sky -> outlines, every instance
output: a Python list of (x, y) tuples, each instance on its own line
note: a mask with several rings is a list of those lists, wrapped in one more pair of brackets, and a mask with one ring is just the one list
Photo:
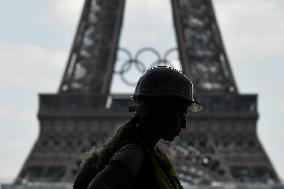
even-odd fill
[[(39, 125), (36, 116), (38, 109), (38, 93), (56, 93), (62, 78), (84, 0), (33, 0), (17, 1), (8, 1), (0, 0), (0, 90), (0, 183), (12, 181), (16, 177), (29, 153), (39, 134)], [(258, 94), (258, 109), (260, 116), (257, 127), (257, 133), (262, 144), (279, 176), (284, 179), (284, 154), (282, 145), (284, 133), (284, 87), (284, 63), (284, 0), (213, 0), (217, 18), (225, 46), (238, 87), (241, 94)], [(162, 52), (176, 45), (168, 0), (145, 1), (141, 0), (127, 1), (125, 18), (119, 46), (125, 47), (134, 53), (139, 49), (146, 46), (151, 46)], [(114, 77), (116, 81), (112, 84), (112, 92), (118, 92), (121, 88), (118, 78)]]

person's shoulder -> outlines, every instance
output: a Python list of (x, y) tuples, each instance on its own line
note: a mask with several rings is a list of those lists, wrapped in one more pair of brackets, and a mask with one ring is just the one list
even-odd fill
[(139, 145), (135, 143), (130, 143), (125, 145), (124, 145), (117, 150), (112, 157), (111, 160), (126, 160), (137, 159), (134, 161), (140, 161), (142, 160), (144, 156), (144, 152), (142, 147)]
[(138, 144), (134, 143), (130, 143), (121, 147), (114, 153), (109, 162), (109, 164), (113, 165), (114, 166), (123, 166), (131, 171), (134, 175), (138, 174), (139, 171), (143, 165), (144, 159), (144, 151), (142, 147)]

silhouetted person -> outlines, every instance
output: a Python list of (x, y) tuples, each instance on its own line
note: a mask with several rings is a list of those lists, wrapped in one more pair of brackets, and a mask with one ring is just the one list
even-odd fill
[(178, 189), (182, 187), (174, 169), (165, 154), (159, 148), (157, 144), (160, 139), (171, 141), (179, 134), (181, 130), (186, 128), (186, 119), (188, 111), (195, 112), (202, 110), (202, 106), (193, 100), (193, 86), (191, 81), (181, 73), (172, 68), (162, 66), (158, 66), (147, 71), (139, 80), (132, 98), (137, 104), (136, 110), (132, 118), (118, 129), (102, 149), (98, 156), (94, 153), (83, 162), (83, 167), (74, 184), (74, 189), (135, 189)]

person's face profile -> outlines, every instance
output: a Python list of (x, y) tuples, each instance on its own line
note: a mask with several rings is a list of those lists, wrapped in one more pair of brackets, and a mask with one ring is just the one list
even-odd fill
[(182, 100), (175, 98), (169, 98), (162, 102), (162, 106), (161, 111), (159, 117), (160, 115), (161, 125), (161, 138), (168, 141), (172, 141), (176, 136), (178, 136), (181, 131), (181, 129), (185, 129), (186, 127), (187, 111), (188, 107), (188, 103)]

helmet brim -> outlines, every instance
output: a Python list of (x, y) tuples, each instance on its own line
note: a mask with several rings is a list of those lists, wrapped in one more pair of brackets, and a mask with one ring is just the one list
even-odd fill
[[(200, 103), (193, 100), (192, 102), (192, 100), (184, 99), (181, 97), (177, 97), (179, 98), (187, 101), (187, 103), (189, 103), (187, 110), (189, 112), (199, 112), (203, 110), (203, 106)], [(141, 99), (140, 99), (142, 96), (132, 95), (131, 94), (131, 99), (133, 103), (138, 104), (139, 104), (139, 103)], [(160, 97), (164, 95), (158, 96), (146, 96), (145, 94), (144, 98), (147, 97), (145, 98), (149, 97), (147, 98), (152, 97), (150, 98), (156, 97)], [(132, 110), (131, 112), (133, 112)]]
[(191, 112), (199, 112), (203, 110), (203, 106), (198, 102), (194, 101), (192, 101), (188, 107), (188, 111)]

